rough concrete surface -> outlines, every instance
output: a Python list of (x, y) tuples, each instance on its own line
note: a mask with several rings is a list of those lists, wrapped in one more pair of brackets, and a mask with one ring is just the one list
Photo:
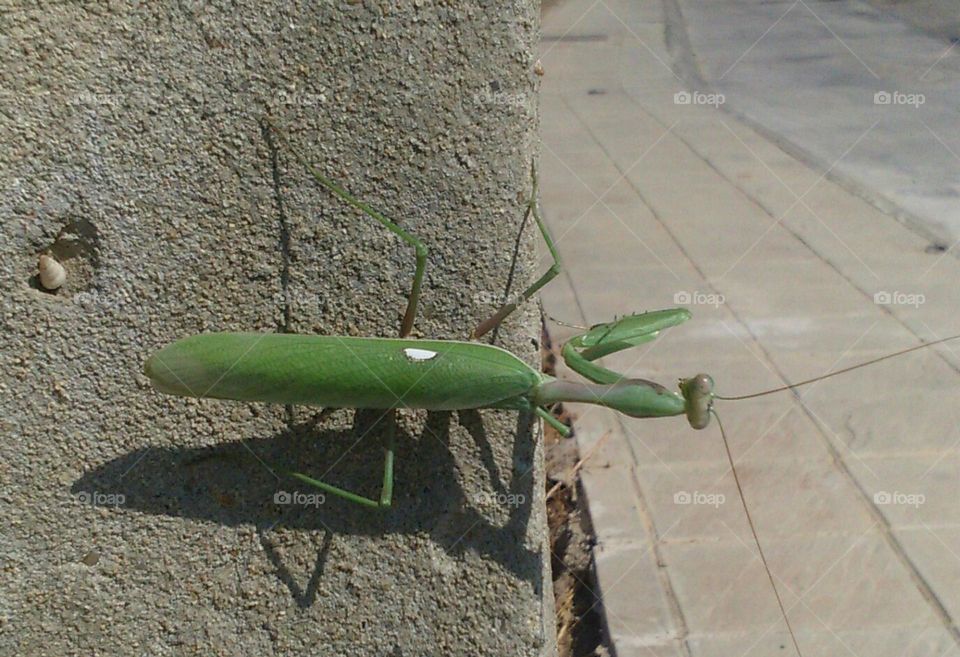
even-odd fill
[[(261, 131), (260, 120), (268, 112), (318, 167), (420, 235), (431, 249), (418, 336), (460, 339), (495, 306), (508, 278), (535, 149), (537, 8), (533, 2), (417, 3), (364, 2), (95, 5), (7, 6), (0, 17), (0, 181), (3, 405), (0, 469), (3, 571), (0, 577), (0, 654), (9, 655), (537, 655), (551, 652), (552, 617), (545, 603), (541, 456), (529, 418), (508, 412), (444, 414), (406, 413), (401, 421), (394, 509), (381, 515), (332, 498), (317, 506), (275, 503), (277, 492), (311, 492), (274, 476), (266, 463), (297, 468), (375, 495), (381, 471), (380, 431), (352, 433), (353, 411), (341, 411), (313, 430), (306, 409), (165, 397), (153, 391), (140, 370), (148, 354), (176, 338), (202, 331), (247, 330), (359, 335), (395, 335), (413, 270), (413, 251), (374, 223), (335, 201)], [(534, 362), (534, 307), (507, 322), (498, 342)], [(39, 291), (34, 278), (37, 254), (50, 252), (64, 260), (69, 281), (56, 295)], [(516, 285), (534, 275), (529, 228), (520, 242)]]

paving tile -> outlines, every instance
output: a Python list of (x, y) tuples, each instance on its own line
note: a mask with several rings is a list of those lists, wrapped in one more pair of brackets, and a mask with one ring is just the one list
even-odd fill
[(918, 452), (942, 454), (960, 448), (960, 414), (954, 407), (956, 393), (941, 390), (929, 392), (911, 391), (853, 398), (847, 394), (828, 401), (825, 395), (817, 394), (805, 403), (808, 409), (840, 448), (845, 458), (858, 459), (871, 456), (893, 456)]
[(894, 527), (936, 527), (946, 525), (960, 525), (960, 444), (955, 450), (941, 453), (934, 452), (913, 456), (903, 455), (889, 458), (867, 457), (850, 461), (850, 469), (857, 481), (889, 524)]
[(844, 631), (836, 632), (802, 633), (798, 638), (805, 657), (834, 657), (838, 655), (847, 655), (851, 657), (960, 657), (960, 648), (948, 630), (941, 625), (928, 625), (930, 626), (873, 629), (866, 631), (850, 632)]
[(661, 545), (661, 552), (691, 635), (719, 632), (748, 632), (755, 637), (766, 631), (782, 631), (786, 630), (766, 573), (757, 557), (753, 546), (734, 541), (700, 541), (684, 543), (669, 543)]
[[(817, 428), (803, 410), (788, 397), (779, 402), (748, 401), (738, 402), (716, 402), (717, 410), (722, 420), (736, 463), (767, 462), (777, 460), (827, 460), (831, 459)], [(705, 463), (727, 464), (727, 457), (719, 429), (715, 420), (703, 431), (693, 430), (683, 418), (673, 421), (669, 426), (647, 420), (624, 419), (624, 424), (632, 436), (636, 436), (650, 457), (641, 461), (640, 465), (663, 465)]]
[(579, 404), (566, 405), (575, 418), (576, 436), (581, 457), (591, 455), (584, 468), (596, 471), (613, 466), (630, 468), (638, 460), (638, 453), (642, 454), (642, 446), (632, 440), (620, 430), (619, 418), (613, 412), (598, 406)]
[(586, 495), (597, 542), (602, 546), (610, 546), (629, 543), (637, 545), (642, 549), (652, 549), (651, 537), (644, 521), (645, 512), (637, 494), (637, 490), (633, 480), (633, 472), (628, 467), (585, 467), (581, 472), (581, 482)]
[(631, 641), (631, 637), (621, 637), (617, 643), (617, 657), (686, 657), (686, 653), (683, 648), (680, 640), (672, 640), (665, 644), (659, 645), (653, 645), (637, 644)]
[[(804, 657), (960, 657), (960, 650), (947, 630), (940, 626), (854, 632), (797, 632), (797, 640)], [(770, 632), (760, 635), (749, 635), (713, 634), (690, 638), (689, 643), (693, 657), (795, 657), (796, 653), (789, 634), (782, 632)]]
[[(764, 630), (747, 634), (729, 632), (692, 635), (688, 641), (692, 657), (797, 657), (789, 633), (782, 629), (780, 624), (774, 624)], [(806, 655), (806, 646), (800, 645)]]
[(638, 544), (606, 545), (594, 553), (600, 592), (603, 597), (607, 625), (616, 645), (623, 643), (638, 647), (669, 647), (677, 632), (670, 614), (670, 607), (661, 586), (655, 556), (649, 549)]
[(637, 477), (651, 511), (661, 543), (682, 543), (697, 541), (735, 540), (753, 543), (728, 464), (704, 464), (643, 467), (637, 471)]
[(946, 527), (925, 526), (920, 528), (895, 530), (894, 534), (900, 542), (909, 558), (917, 567), (924, 579), (931, 587), (939, 600), (953, 619), (960, 617), (960, 588), (956, 585), (960, 580), (960, 526)]
[[(787, 461), (765, 462), (752, 461), (739, 464), (737, 469), (750, 511), (761, 540), (783, 537), (802, 537), (826, 532), (867, 531), (875, 522), (865, 504), (860, 501), (857, 489), (844, 474), (827, 461)], [(695, 463), (648, 467), (638, 470), (637, 475), (656, 523), (662, 541), (679, 542), (694, 540), (738, 540), (752, 547), (754, 540), (748, 526), (731, 471), (726, 463), (709, 464)]]
[(784, 604), (795, 631), (836, 632), (908, 626), (921, 627), (938, 625), (940, 621), (925, 600), (909, 573), (880, 532), (879, 527), (864, 532), (823, 535), (811, 538), (801, 537), (765, 541), (764, 548), (771, 570), (775, 575)]
[[(764, 549), (791, 624), (797, 633), (827, 634), (897, 627), (918, 629), (939, 626), (939, 620), (931, 611), (883, 539), (875, 530), (860, 534), (837, 534), (809, 539), (764, 541)], [(749, 631), (751, 640), (758, 640), (764, 632), (782, 632), (786, 629), (767, 576), (753, 546), (725, 541), (664, 545), (661, 549), (692, 635)]]

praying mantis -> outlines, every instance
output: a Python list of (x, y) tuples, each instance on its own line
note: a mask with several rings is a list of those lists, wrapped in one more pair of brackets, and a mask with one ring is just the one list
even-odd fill
[[(625, 378), (592, 362), (598, 358), (654, 339), (661, 330), (690, 319), (689, 311), (677, 309), (628, 316), (610, 324), (598, 326), (568, 343), (566, 362), (590, 382), (560, 381), (535, 369), (512, 354), (496, 346), (466, 341), (409, 339), (417, 312), (429, 250), (422, 242), (384, 214), (353, 196), (337, 183), (320, 173), (270, 121), (264, 124), (325, 189), (379, 223), (414, 248), (416, 259), (414, 276), (397, 339), (262, 333), (210, 333), (184, 338), (158, 351), (145, 363), (145, 373), (159, 392), (184, 396), (342, 408), (383, 409), (410, 408), (437, 411), (489, 408), (533, 411), (565, 435), (569, 430), (548, 412), (546, 407), (569, 400), (603, 405), (634, 417), (660, 417), (687, 413), (696, 426), (706, 426), (709, 394), (691, 383), (681, 395), (651, 381)], [(524, 219), (532, 215), (554, 261), (550, 268), (512, 303), (506, 303), (471, 332), (474, 339), (487, 334), (560, 272), (559, 255), (537, 207), (537, 173), (532, 169), (533, 187)], [(331, 494), (368, 507), (387, 508), (392, 504), (395, 445), (392, 424), (385, 451), (380, 497), (375, 500), (293, 471), (290, 476)]]
[[(561, 352), (566, 365), (587, 381), (562, 381), (535, 369), (506, 350), (493, 345), (467, 341), (411, 339), (428, 256), (428, 247), (388, 216), (360, 200), (315, 168), (269, 119), (264, 124), (323, 188), (380, 224), (414, 249), (416, 265), (398, 338), (224, 332), (195, 335), (174, 342), (149, 357), (144, 371), (159, 392), (182, 396), (340, 408), (395, 410), (401, 408), (441, 411), (489, 408), (533, 411), (565, 435), (569, 432), (547, 409), (557, 403), (572, 402), (600, 405), (638, 419), (684, 415), (695, 430), (708, 427), (715, 399), (725, 399), (714, 393), (712, 377), (702, 373), (680, 380), (677, 392), (647, 379), (627, 378), (594, 362), (600, 358), (654, 340), (661, 331), (689, 320), (690, 311), (678, 308), (636, 314), (593, 326), (566, 342)], [(539, 211), (536, 169), (531, 167), (532, 188), (523, 220), (532, 216), (554, 263), (513, 302), (504, 304), (472, 331), (472, 339), (487, 334), (561, 272), (560, 256)], [(393, 502), (395, 441), (392, 422), (385, 447), (380, 495), (377, 500), (321, 481), (301, 472), (287, 472), (291, 477), (331, 494), (366, 507), (386, 510)], [(958, 337), (954, 336), (901, 351), (819, 377), (759, 394), (767, 394), (809, 383)]]
[[(723, 397), (714, 392), (713, 378), (703, 373), (680, 379), (676, 392), (653, 381), (626, 377), (597, 363), (600, 358), (653, 341), (665, 330), (691, 319), (689, 310), (677, 308), (635, 314), (585, 328), (562, 345), (561, 356), (568, 367), (585, 381), (560, 380), (537, 370), (501, 347), (469, 341), (411, 339), (428, 258), (427, 246), (390, 217), (358, 199), (313, 166), (269, 120), (265, 125), (323, 189), (383, 226), (415, 251), (415, 270), (397, 338), (254, 333), (209, 333), (184, 338), (159, 350), (147, 360), (144, 371), (159, 392), (182, 396), (340, 408), (381, 409), (390, 412), (403, 408), (443, 411), (490, 408), (534, 412), (565, 435), (568, 430), (547, 409), (560, 402), (576, 402), (605, 407), (635, 418), (685, 416), (692, 429), (705, 429), (716, 414), (714, 401), (745, 399), (792, 389), (960, 337), (955, 335), (909, 348), (790, 385), (738, 397)], [(526, 204), (524, 221), (532, 217), (553, 261), (547, 271), (521, 293), (515, 302), (505, 303), (471, 332), (471, 339), (488, 334), (562, 271), (558, 250), (539, 211), (536, 169), (531, 168), (532, 190)], [(395, 424), (390, 422), (385, 442), (380, 496), (374, 499), (319, 480), (304, 473), (286, 471), (294, 479), (364, 507), (383, 510), (391, 507), (394, 485)], [(797, 654), (801, 653), (750, 513), (722, 424), (721, 436), (748, 524)]]

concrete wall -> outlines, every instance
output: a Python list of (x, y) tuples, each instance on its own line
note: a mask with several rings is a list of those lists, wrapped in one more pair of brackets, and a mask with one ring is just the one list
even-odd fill
[[(81, 8), (70, 4), (6, 12), (0, 20), (0, 132), (2, 285), (0, 495), (5, 573), (0, 578), (0, 654), (224, 655), (549, 655), (552, 644), (538, 432), (515, 413), (407, 414), (402, 418), (394, 509), (382, 515), (330, 498), (318, 507), (275, 504), (277, 492), (313, 492), (272, 475), (268, 464), (295, 467), (376, 496), (381, 467), (380, 430), (352, 433), (353, 411), (341, 411), (314, 429), (306, 409), (164, 397), (152, 391), (140, 370), (147, 355), (169, 341), (199, 331), (240, 330), (387, 336), (396, 332), (413, 269), (413, 251), (380, 227), (335, 201), (262, 133), (259, 120), (269, 112), (310, 159), (358, 195), (396, 217), (431, 247), (419, 337), (461, 338), (493, 308), (508, 276), (537, 138), (535, 50), (539, 34), (536, 2), (381, 3), (362, 2), (167, 4)], [(535, 362), (536, 309), (531, 304), (501, 330), (499, 343)], [(41, 251), (65, 259), (69, 283), (54, 296), (37, 290), (32, 274)], [(518, 281), (534, 276), (530, 226), (519, 248)]]

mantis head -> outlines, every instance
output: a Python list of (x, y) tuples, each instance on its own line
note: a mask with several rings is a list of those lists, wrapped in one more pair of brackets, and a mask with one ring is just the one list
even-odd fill
[(679, 384), (680, 391), (685, 401), (685, 410), (688, 421), (694, 429), (702, 429), (708, 426), (714, 397), (714, 381), (708, 374), (700, 373), (691, 378), (680, 379)]

